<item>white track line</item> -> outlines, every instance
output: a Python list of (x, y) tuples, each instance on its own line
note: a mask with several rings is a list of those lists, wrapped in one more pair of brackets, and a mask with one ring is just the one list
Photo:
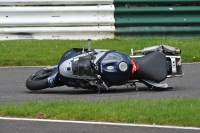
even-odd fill
[(60, 120), (44, 119), (37, 119), (21, 118), (16, 118), (4, 117), (0, 117), (0, 120), (6, 120), (21, 121), (25, 121), (42, 122), (49, 122), (60, 123), (64, 123), (81, 124), (85, 124), (102, 125), (106, 125), (117, 126), (121, 126), (138, 127), (142, 127), (157, 128), (174, 129), (192, 130), (200, 130), (200, 128), (194, 127), (185, 127), (173, 126), (169, 126), (155, 125), (139, 124), (135, 124), (119, 123), (103, 122), (99, 122), (83, 121), (78, 121), (64, 120)]

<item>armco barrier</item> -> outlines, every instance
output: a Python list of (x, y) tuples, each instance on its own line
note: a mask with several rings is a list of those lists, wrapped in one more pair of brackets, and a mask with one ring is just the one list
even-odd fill
[(115, 34), (118, 36), (157, 36), (168, 37), (172, 36), (179, 37), (195, 37), (200, 36), (200, 0), (114, 0), (115, 8), (115, 25), (116, 30)]
[(70, 5), (68, 4), (73, 5), (77, 5), (86, 4), (86, 5), (90, 4), (109, 5), (113, 4), (113, 0), (1, 0), (0, 3), (0, 5), (7, 5), (5, 6), (10, 5)]
[(92, 26), (88, 27), (17, 27), (5, 28), (1, 28), (0, 33), (0, 40), (8, 40), (27, 39), (40, 39), (38, 40), (47, 39), (72, 39), (76, 40), (83, 39), (88, 39), (88, 38), (96, 40), (98, 39), (109, 38), (113, 38), (114, 36), (114, 30), (115, 32), (114, 26)]
[(199, 0), (114, 0), (114, 3), (117, 4), (199, 4), (200, 2)]
[(114, 25), (114, 17), (113, 19), (114, 6), (112, 5), (102, 5), (100, 6), (52, 6), (46, 7), (42, 6), (38, 7), (2, 7), (0, 8), (0, 12), (2, 17), (0, 22), (0, 26), (6, 26), (4, 27), (11, 26), (39, 26), (78, 26), (83, 26), (85, 25), (90, 26), (97, 25), (95, 26), (102, 25)]
[[(88, 39), (92, 39), (113, 38), (115, 29), (114, 24), (114, 5), (110, 4), (114, 2), (107, 0), (72, 0), (54, 0), (56, 1), (48, 0), (8, 0), (6, 1), (0, 1), (0, 40), (26, 39)], [(19, 5), (17, 6), (10, 6), (12, 5)], [(42, 4), (44, 6), (38, 6)]]
[(122, 36), (126, 37), (139, 36), (146, 36), (179, 37), (196, 37), (200, 36), (200, 0), (72, 0), (1, 0), (0, 3), (0, 40), (25, 39), (89, 39), (87, 38), (93, 39), (114, 38), (114, 36)]

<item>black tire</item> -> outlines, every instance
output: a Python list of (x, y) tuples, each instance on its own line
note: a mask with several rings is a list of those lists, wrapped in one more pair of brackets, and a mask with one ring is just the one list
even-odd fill
[(49, 87), (47, 80), (47, 78), (51, 75), (52, 71), (46, 71), (42, 69), (42, 70), (39, 71), (33, 74), (27, 79), (26, 83), (26, 87), (30, 90), (31, 90), (35, 91), (44, 89)]

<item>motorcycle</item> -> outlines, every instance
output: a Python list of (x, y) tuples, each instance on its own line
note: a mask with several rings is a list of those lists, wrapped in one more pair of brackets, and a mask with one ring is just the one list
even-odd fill
[(145, 48), (141, 50), (134, 51), (131, 48), (131, 54), (129, 55), (113, 50), (99, 49), (91, 49), (90, 40), (89, 38), (88, 43), (88, 49), (80, 48), (73, 48), (65, 52), (61, 58), (57, 65), (49, 66), (44, 68), (37, 72), (33, 74), (27, 79), (26, 83), (26, 87), (30, 90), (34, 91), (66, 85), (66, 86), (71, 87), (92, 90), (96, 90), (99, 92), (102, 90), (109, 90), (109, 87), (114, 86), (125, 85), (134, 87), (138, 90), (136, 83), (142, 83), (152, 90), (162, 90), (171, 89), (174, 87), (169, 87), (167, 83), (162, 83), (166, 78), (183, 77), (181, 59), (180, 53), (181, 55), (181, 49), (174, 47), (165, 45), (161, 45), (149, 47)]

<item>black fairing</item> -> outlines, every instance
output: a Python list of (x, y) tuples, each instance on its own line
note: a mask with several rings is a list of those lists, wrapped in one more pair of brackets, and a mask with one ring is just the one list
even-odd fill
[(134, 58), (134, 60), (138, 63), (139, 67), (139, 69), (134, 76), (135, 78), (140, 79), (144, 79), (153, 81), (158, 82), (160, 82), (167, 78), (167, 63), (165, 54), (164, 54), (160, 52), (153, 52), (145, 56), (137, 58)]
[(65, 61), (76, 56), (81, 54), (82, 50), (83, 49), (77, 48), (73, 48), (69, 50), (64, 53), (59, 62), (58, 65), (59, 66)]
[[(59, 80), (66, 85), (70, 87), (83, 88), (88, 89), (92, 89), (92, 90), (96, 89), (96, 86), (93, 86), (89, 84), (88, 83), (86, 80), (82, 79), (75, 78), (62, 76), (63, 75), (59, 74)], [(82, 74), (87, 75), (91, 75), (91, 72), (87, 69), (90, 69), (87, 67), (91, 65), (89, 63), (90, 59), (89, 57), (92, 55), (90, 55), (83, 57), (79, 57), (79, 61), (77, 62), (78, 64), (75, 64), (75, 62), (72, 62), (72, 66), (76, 67), (76, 65), (78, 65), (78, 68), (81, 68), (77, 71), (75, 71), (73, 67), (72, 70), (74, 73), (74, 75), (83, 76)], [(60, 60), (58, 64), (58, 69), (60, 65), (67, 60), (74, 57), (82, 54), (82, 50), (84, 49), (77, 48), (73, 48), (69, 50), (64, 53)], [(88, 52), (86, 48), (85, 51), (86, 52)], [(58, 70), (59, 72), (59, 69)]]
[[(58, 64), (58, 69), (62, 63), (69, 59), (79, 55), (81, 54), (82, 49), (78, 48), (73, 48), (69, 50), (64, 53), (60, 60)], [(61, 82), (68, 86), (79, 87), (78, 84), (79, 80), (65, 77), (60, 74), (59, 74), (59, 78)], [(57, 70), (59, 71), (59, 69)], [(59, 73), (61, 72), (57, 72)]]
[[(120, 84), (127, 81), (130, 77), (132, 74), (132, 68), (131, 59), (126, 55), (122, 53), (114, 51), (109, 51), (98, 61), (99, 67), (99, 75), (101, 75), (103, 80), (106, 81), (107, 84), (111, 85), (115, 85)], [(125, 71), (121, 71), (119, 68), (119, 64), (122, 62), (125, 62), (128, 66), (126, 70)]]

